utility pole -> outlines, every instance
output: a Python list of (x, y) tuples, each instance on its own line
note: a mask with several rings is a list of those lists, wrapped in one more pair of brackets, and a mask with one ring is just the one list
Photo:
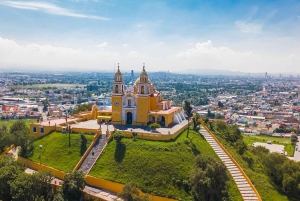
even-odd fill
[(70, 124), (68, 128), (69, 136), (69, 148), (71, 146), (70, 141), (70, 135), (71, 131), (71, 127)]

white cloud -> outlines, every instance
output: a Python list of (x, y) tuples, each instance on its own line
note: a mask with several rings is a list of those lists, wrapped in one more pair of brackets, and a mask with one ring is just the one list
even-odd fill
[(287, 70), (293, 71), (297, 69), (298, 64), (300, 61), (300, 55), (281, 55), (269, 55), (267, 54), (263, 55), (261, 54), (259, 55), (252, 52), (242, 52), (236, 51), (228, 47), (214, 47), (211, 40), (206, 41), (208, 42), (197, 43), (195, 47), (179, 53), (174, 56), (180, 66), (185, 66), (186, 69), (190, 68), (190, 70), (194, 68), (231, 70), (236, 71), (253, 72), (272, 71), (283, 72)]
[(109, 44), (106, 42), (104, 42), (98, 45), (95, 46), (97, 47), (105, 47)]
[(88, 69), (109, 70), (107, 67), (111, 66), (113, 70), (113, 63), (121, 57), (118, 53), (101, 50), (101, 49), (96, 52), (89, 52), (82, 49), (76, 49), (64, 47), (57, 47), (50, 45), (29, 44), (24, 46), (19, 44), (12, 40), (4, 39), (0, 37), (0, 66), (2, 69), (9, 68), (14, 68), (30, 70), (50, 70), (48, 71), (57, 70), (73, 70)]
[(240, 29), (240, 31), (244, 33), (255, 34), (260, 34), (262, 31), (263, 24), (255, 23), (250, 23), (238, 21), (235, 22), (236, 27)]
[(92, 15), (89, 15), (77, 13), (71, 10), (64, 8), (60, 7), (56, 5), (44, 2), (29, 2), (9, 1), (1, 1), (0, 4), (2, 5), (20, 9), (32, 10), (39, 11), (49, 14), (56, 15), (66, 16), (70, 17), (83, 18), (87, 18), (101, 20), (111, 20), (108, 18)]
[(132, 57), (139, 57), (140, 56), (138, 52), (134, 51), (129, 51), (131, 52), (128, 52), (127, 56)]
[(125, 47), (129, 47), (129, 45), (128, 44), (124, 44), (121, 46)]

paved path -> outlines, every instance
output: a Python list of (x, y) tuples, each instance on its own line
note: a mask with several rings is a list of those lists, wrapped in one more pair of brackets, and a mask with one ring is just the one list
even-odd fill
[(229, 171), (233, 178), (242, 196), (245, 201), (250, 201), (259, 200), (256, 195), (255, 193), (245, 178), (238, 168), (233, 162), (223, 149), (222, 149), (211, 135), (201, 126), (200, 132), (202, 134), (213, 149), (223, 162)]
[[(87, 185), (86, 185), (83, 191), (89, 194), (101, 199), (101, 200), (112, 201), (120, 201), (123, 199), (117, 198), (117, 195), (115, 193), (102, 189)], [(56, 178), (55, 178), (51, 181), (51, 185), (52, 184), (62, 185), (63, 180)], [(25, 170), (26, 173), (31, 174), (37, 170), (32, 169), (27, 167)]]
[(84, 175), (87, 175), (89, 171), (90, 171), (92, 167), (95, 163), (96, 161), (99, 157), (107, 143), (107, 138), (106, 134), (102, 134), (97, 140), (90, 152), (89, 152), (87, 156), (82, 163), (78, 170), (79, 170), (83, 171)]

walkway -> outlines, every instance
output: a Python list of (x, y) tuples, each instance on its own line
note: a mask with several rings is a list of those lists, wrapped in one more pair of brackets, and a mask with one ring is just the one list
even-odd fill
[(251, 187), (243, 175), (235, 164), (226, 153), (218, 144), (215, 140), (207, 130), (201, 126), (200, 133), (202, 134), (213, 149), (223, 162), (229, 171), (233, 178), (242, 196), (245, 201), (252, 201), (259, 200)]
[[(94, 187), (89, 185), (85, 185), (85, 187), (83, 191), (91, 195), (101, 199), (101, 200), (110, 201), (120, 201), (123, 199), (118, 198), (116, 194), (112, 192), (99, 188)], [(62, 185), (63, 180), (56, 178), (54, 178), (51, 182), (51, 184)], [(25, 170), (26, 173), (31, 174), (37, 170), (32, 169), (27, 167)]]
[(89, 171), (90, 171), (92, 167), (95, 163), (96, 161), (99, 157), (107, 143), (107, 138), (106, 134), (101, 134), (100, 136), (95, 143), (94, 146), (88, 154), (87, 156), (82, 163), (78, 170), (79, 170), (83, 171), (84, 175), (87, 175)]

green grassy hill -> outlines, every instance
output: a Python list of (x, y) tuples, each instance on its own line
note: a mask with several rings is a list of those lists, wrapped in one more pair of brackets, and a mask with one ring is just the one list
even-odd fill
[[(38, 139), (34, 143), (34, 150), (32, 155), (27, 158), (31, 160), (54, 168), (60, 170), (67, 172), (72, 171), (88, 147), (91, 143), (94, 135), (86, 135), (87, 141), (86, 147), (81, 147), (81, 139), (80, 134), (71, 134), (71, 147), (68, 146), (69, 141), (68, 134), (63, 134), (59, 132), (54, 132), (50, 134)], [(40, 145), (42, 145), (42, 149), (40, 149)]]
[[(184, 190), (184, 183), (188, 180), (190, 173), (193, 168), (194, 160), (197, 154), (209, 155), (219, 160), (220, 160), (208, 143), (198, 134), (197, 132), (191, 131), (188, 138), (186, 138), (186, 133), (181, 134), (174, 142), (148, 141), (139, 139), (135, 141), (133, 139), (127, 138), (123, 139), (123, 144), (120, 146), (116, 146), (116, 142), (112, 141), (107, 145), (98, 161), (92, 169), (89, 175), (117, 182), (125, 184), (125, 183), (132, 182), (136, 184), (142, 191), (152, 194), (183, 200), (191, 200), (191, 195)], [(229, 196), (229, 200), (242, 200), (242, 198), (232, 178), (231, 177), (230, 183)]]

